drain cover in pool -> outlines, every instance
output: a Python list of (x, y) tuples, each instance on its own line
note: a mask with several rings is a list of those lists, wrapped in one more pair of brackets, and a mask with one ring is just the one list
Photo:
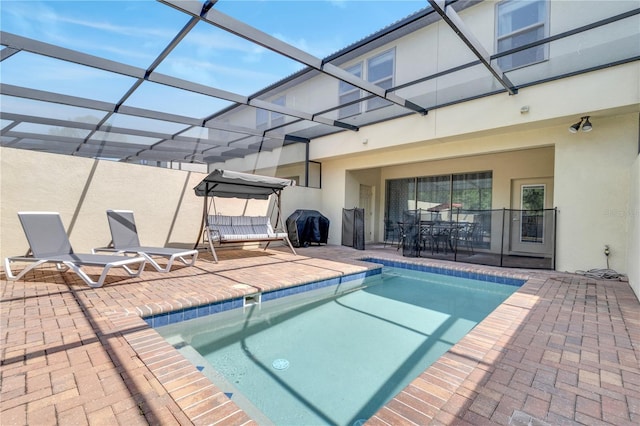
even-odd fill
[(289, 361), (285, 359), (277, 359), (273, 361), (272, 365), (274, 369), (279, 370), (284, 370), (288, 368), (289, 366)]

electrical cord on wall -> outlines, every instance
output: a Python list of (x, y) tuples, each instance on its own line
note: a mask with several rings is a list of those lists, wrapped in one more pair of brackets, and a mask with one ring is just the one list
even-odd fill
[(616, 279), (622, 281), (622, 278), (626, 275), (621, 274), (614, 270), (609, 268), (609, 260), (610, 250), (608, 245), (605, 245), (604, 249), (604, 253), (606, 257), (607, 269), (593, 269), (586, 271), (576, 271), (577, 274), (583, 275), (591, 278), (611, 280), (615, 280)]
[(583, 275), (587, 277), (599, 279), (614, 280), (621, 280), (626, 275), (618, 273), (614, 270), (606, 268), (608, 269), (591, 269), (587, 271), (576, 271), (577, 274)]

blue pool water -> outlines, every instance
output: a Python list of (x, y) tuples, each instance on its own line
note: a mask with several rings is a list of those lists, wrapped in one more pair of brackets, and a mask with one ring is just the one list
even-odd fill
[(173, 343), (235, 401), (261, 424), (293, 425), (358, 424), (368, 418), (466, 334), (519, 287), (516, 286), (395, 268), (385, 267), (382, 274), (351, 285), (346, 290), (339, 287), (316, 290), (206, 317), (158, 328), (158, 332)]

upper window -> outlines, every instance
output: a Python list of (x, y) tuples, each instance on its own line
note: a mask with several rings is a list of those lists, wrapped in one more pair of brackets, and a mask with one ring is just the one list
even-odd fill
[[(366, 60), (366, 67), (363, 71), (363, 64), (359, 63), (348, 68), (346, 70), (356, 76), (385, 89), (389, 89), (393, 86), (395, 63), (395, 50), (390, 50)], [(361, 90), (345, 82), (339, 82), (339, 101), (340, 105), (357, 100), (361, 98)], [(341, 108), (339, 111), (339, 118), (343, 118), (355, 115), (361, 113), (361, 108), (360, 103), (355, 103)], [(387, 106), (390, 102), (379, 97), (375, 97), (367, 101), (366, 106), (367, 111)]]
[[(394, 50), (391, 50), (372, 58), (367, 61), (367, 81), (385, 89), (389, 89), (393, 87), (394, 67)], [(389, 105), (390, 102), (381, 98), (377, 97), (367, 101), (367, 110), (375, 109)]]
[[(497, 53), (513, 49), (544, 38), (548, 33), (548, 13), (546, 0), (506, 0), (497, 5)], [(498, 59), (498, 64), (503, 71), (521, 67), (542, 61), (546, 59), (547, 45), (540, 45), (505, 56)]]
[[(256, 128), (259, 130), (265, 130), (281, 125), (285, 123), (285, 115), (277, 112), (271, 111), (266, 110), (258, 108), (256, 111)], [(286, 106), (286, 99), (284, 95), (271, 101), (271, 103), (282, 106)]]
[[(349, 102), (354, 101), (360, 98), (360, 90), (348, 83), (341, 81), (339, 83), (339, 104), (342, 105)], [(339, 111), (339, 118), (343, 118), (358, 114), (360, 113), (360, 103), (356, 103), (343, 107)], [(362, 79), (362, 63), (360, 63), (345, 69), (350, 73)]]

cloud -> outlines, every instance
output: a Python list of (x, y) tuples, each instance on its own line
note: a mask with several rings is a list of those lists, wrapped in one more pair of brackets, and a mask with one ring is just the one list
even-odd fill
[(194, 81), (203, 84), (237, 93), (246, 95), (254, 92), (284, 77), (265, 70), (269, 67), (262, 67), (248, 68), (240, 66), (233, 66), (223, 65), (205, 60), (199, 60), (188, 57), (168, 57), (163, 67), (167, 66), (171, 69), (163, 71), (174, 76)]
[(192, 32), (181, 42), (186, 45), (190, 44), (200, 48), (204, 48), (209, 55), (227, 51), (238, 52), (246, 54), (257, 55), (261, 54), (267, 50), (262, 47), (252, 43), (243, 39), (221, 30), (212, 32)]
[(154, 27), (118, 25), (105, 21), (100, 22), (73, 18), (58, 15), (56, 18), (58, 22), (65, 23), (114, 34), (121, 36), (129, 36), (147, 38), (166, 38), (169, 34), (174, 35), (174, 31), (167, 31), (163, 29)]
[(327, 0), (328, 2), (328, 3), (332, 4), (332, 5), (342, 9), (344, 9), (348, 6), (346, 4), (347, 0)]
[(295, 39), (292, 39), (280, 33), (277, 33), (272, 36), (284, 42), (308, 53), (318, 58), (323, 58), (343, 47), (343, 44), (340, 44), (338, 40), (332, 37), (326, 37), (310, 42), (307, 38), (303, 37)]

